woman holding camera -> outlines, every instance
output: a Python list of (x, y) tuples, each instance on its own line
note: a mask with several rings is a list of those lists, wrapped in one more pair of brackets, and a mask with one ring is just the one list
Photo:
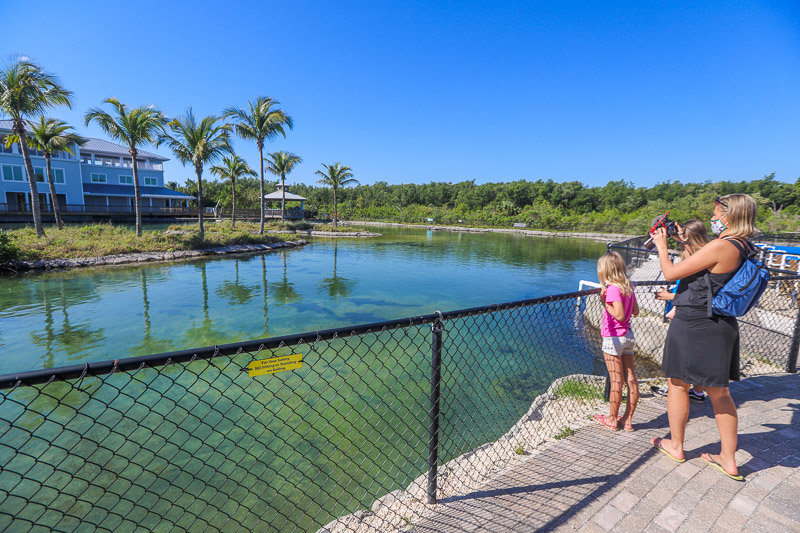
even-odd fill
[(720, 455), (703, 454), (702, 458), (732, 479), (741, 480), (734, 457), (737, 445), (738, 416), (728, 388), (729, 380), (739, 380), (739, 333), (736, 318), (716, 315), (708, 317), (708, 281), (712, 294), (716, 294), (738, 270), (743, 260), (740, 250), (730, 241), (734, 239), (744, 246), (748, 246), (747, 239), (755, 233), (757, 205), (752, 196), (741, 194), (732, 194), (716, 198), (714, 205), (714, 214), (711, 220), (712, 232), (721, 237), (709, 243), (676, 265), (672, 263), (668, 253), (666, 229), (658, 228), (653, 235), (664, 277), (668, 281), (681, 280), (681, 294), (675, 297), (676, 314), (669, 328), (665, 345), (662, 368), (669, 381), (667, 404), (671, 439), (653, 439), (652, 444), (675, 461), (684, 462), (684, 434), (689, 415), (689, 402), (688, 391), (691, 384), (703, 386), (712, 402), (721, 442)]

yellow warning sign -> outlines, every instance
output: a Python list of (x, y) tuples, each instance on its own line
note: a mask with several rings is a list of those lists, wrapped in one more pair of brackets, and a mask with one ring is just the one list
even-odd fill
[(269, 359), (253, 361), (248, 364), (248, 373), (250, 377), (274, 373), (302, 368), (302, 353), (287, 355)]

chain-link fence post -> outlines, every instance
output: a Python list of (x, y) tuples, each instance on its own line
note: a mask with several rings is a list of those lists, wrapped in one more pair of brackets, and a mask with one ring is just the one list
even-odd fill
[(789, 351), (786, 371), (790, 373), (795, 373), (797, 370), (798, 349), (800, 349), (800, 308), (799, 306)]
[(440, 404), (442, 333), (444, 329), (443, 324), (438, 318), (431, 327), (432, 337), (431, 382), (429, 419), (429, 435), (428, 478), (427, 491), (429, 504), (437, 504), (438, 451)]

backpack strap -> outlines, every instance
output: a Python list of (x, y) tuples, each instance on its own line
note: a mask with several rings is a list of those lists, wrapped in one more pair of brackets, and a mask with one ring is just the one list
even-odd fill
[[(742, 258), (742, 262), (737, 269), (741, 267), (745, 261), (756, 255), (756, 251), (755, 247), (749, 240), (737, 237), (724, 237), (722, 238), (735, 246), (739, 252)], [(710, 277), (708, 272), (704, 275), (707, 285), (707, 292), (708, 296), (707, 307), (707, 318), (713, 318), (713, 296)]]

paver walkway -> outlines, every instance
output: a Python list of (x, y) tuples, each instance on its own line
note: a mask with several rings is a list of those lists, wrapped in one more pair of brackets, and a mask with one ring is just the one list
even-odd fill
[(692, 403), (685, 444), (687, 463), (678, 464), (650, 446), (650, 438), (667, 435), (666, 399), (643, 397), (635, 415), (636, 431), (612, 433), (598, 425), (587, 426), (568, 439), (560, 441), (512, 469), (501, 472), (472, 493), (443, 500), (434, 515), (416, 526), (414, 532), (528, 532), (532, 531), (629, 532), (671, 532), (740, 531), (753, 532), (800, 531), (800, 374), (750, 378), (730, 386), (739, 411), (739, 470), (747, 480), (743, 483), (727, 478), (700, 458), (702, 452), (719, 453), (718, 435), (710, 402)]

